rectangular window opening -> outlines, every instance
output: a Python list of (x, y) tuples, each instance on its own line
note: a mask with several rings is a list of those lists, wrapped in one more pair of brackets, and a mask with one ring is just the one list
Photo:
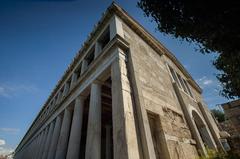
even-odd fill
[(54, 97), (54, 105), (56, 105), (57, 104), (57, 100), (58, 94)]
[(186, 86), (190, 96), (193, 97), (193, 95), (190, 89), (187, 81), (183, 79), (184, 82)]
[(66, 88), (65, 86), (66, 91), (65, 89), (65, 94), (63, 95), (67, 95), (69, 93), (71, 82), (71, 77), (66, 83)]
[(50, 104), (50, 112), (53, 108), (53, 101), (54, 103), (53, 99)]
[(180, 82), (182, 89), (183, 87), (184, 92), (188, 93), (187, 92), (187, 89), (185, 85), (184, 84), (183, 79), (177, 72), (177, 76)]
[(104, 32), (102, 34), (98, 41), (98, 42), (100, 46), (101, 50), (103, 50), (105, 46), (109, 43), (110, 39), (110, 30), (109, 25)]
[(81, 75), (81, 64), (82, 66), (81, 62), (74, 72), (76, 76), (77, 81), (80, 77)]
[(94, 49), (94, 47), (92, 48), (91, 49), (85, 59), (87, 62), (87, 66), (88, 66), (93, 62), (94, 58), (95, 47)]
[(62, 100), (63, 92), (64, 92), (64, 88), (61, 88), (58, 95), (57, 102), (58, 103)]
[(154, 149), (155, 151), (156, 159), (161, 159), (162, 154), (161, 149), (160, 132), (160, 125), (161, 127), (159, 116), (156, 114), (148, 112), (147, 114), (150, 128), (152, 138), (153, 142)]
[(174, 81), (176, 82), (177, 86), (181, 88), (180, 84), (173, 69), (169, 66), (170, 71)]

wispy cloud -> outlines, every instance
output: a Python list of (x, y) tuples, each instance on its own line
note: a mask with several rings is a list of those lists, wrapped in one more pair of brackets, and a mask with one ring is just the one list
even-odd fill
[(5, 140), (1, 139), (0, 140), (0, 155), (7, 155), (13, 152), (14, 150), (14, 149), (6, 147), (6, 143)]
[(183, 64), (184, 68), (189, 69), (189, 65), (185, 64)]
[(0, 146), (1, 146), (6, 144), (5, 140), (1, 139), (0, 140)]
[(197, 78), (197, 82), (200, 86), (201, 87), (203, 88), (210, 85), (214, 83), (214, 81), (213, 80), (208, 78), (205, 76), (202, 77), (198, 79)]
[(7, 92), (6, 88), (5, 88), (1, 86), (0, 87), (0, 96), (6, 97), (10, 97), (9, 96)]
[(0, 128), (0, 132), (2, 132), (10, 134), (16, 134), (20, 132), (20, 129), (16, 128)]
[(0, 147), (0, 155), (7, 155), (11, 154), (14, 150), (15, 149), (10, 148)]
[(38, 88), (34, 85), (19, 84), (15, 84), (3, 83), (4, 84), (0, 84), (0, 97), (4, 97), (9, 98), (19, 93), (24, 93), (22, 92), (29, 93), (33, 93), (38, 91)]

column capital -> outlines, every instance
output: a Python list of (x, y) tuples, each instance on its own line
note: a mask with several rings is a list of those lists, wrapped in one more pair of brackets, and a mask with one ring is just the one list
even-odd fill
[(91, 83), (94, 84), (103, 85), (104, 83), (104, 82), (98, 79), (96, 79)]
[(88, 96), (80, 95), (76, 97), (76, 100), (85, 100), (87, 97)]

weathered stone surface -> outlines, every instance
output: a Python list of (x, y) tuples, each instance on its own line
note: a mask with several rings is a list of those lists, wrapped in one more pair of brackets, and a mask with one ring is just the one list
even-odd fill
[[(201, 90), (177, 59), (163, 45), (157, 41), (120, 8), (113, 3), (96, 27), (59, 82), (43, 108), (16, 150), (15, 158), (35, 158), (60, 159), (67, 158), (72, 159), (76, 158), (95, 159), (105, 158), (124, 159), (176, 159), (195, 158), (206, 153), (205, 145), (214, 149), (221, 147), (219, 140), (218, 129), (202, 99)], [(80, 100), (78, 96), (85, 96), (86, 100)], [(35, 151), (35, 156), (32, 155), (31, 150)]]

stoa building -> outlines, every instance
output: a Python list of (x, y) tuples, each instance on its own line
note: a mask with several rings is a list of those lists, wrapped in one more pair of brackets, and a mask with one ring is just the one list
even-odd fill
[(206, 155), (206, 147), (216, 150), (222, 150), (218, 128), (201, 95), (202, 90), (174, 55), (136, 21), (125, 11), (114, 3), (105, 12), (72, 62), (54, 89), (16, 149), (14, 159), (21, 159), (143, 159), (166, 159), (195, 158), (201, 155)]

